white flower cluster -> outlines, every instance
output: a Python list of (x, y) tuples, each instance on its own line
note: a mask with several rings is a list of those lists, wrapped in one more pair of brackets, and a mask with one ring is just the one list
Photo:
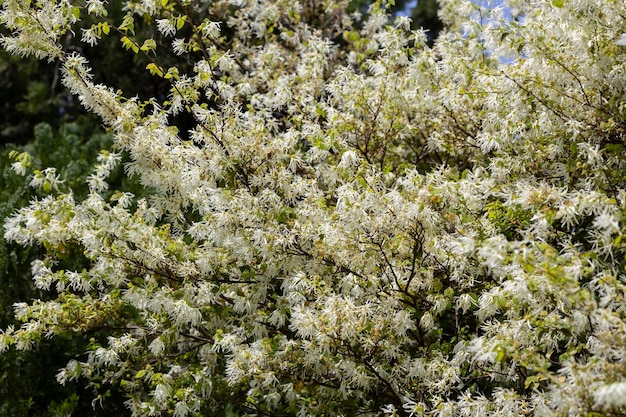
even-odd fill
[[(0, 332), (0, 348), (30, 349), (42, 336), (107, 328), (121, 329), (107, 339), (91, 343), (84, 361), (71, 361), (56, 377), (61, 382), (81, 378), (117, 385), (125, 390), (133, 415), (210, 415), (229, 408), (244, 415), (553, 416), (623, 414), (626, 373), (626, 242), (623, 238), (626, 204), (625, 94), (626, 52), (623, 48), (625, 3), (588, 0), (509, 0), (517, 18), (508, 21), (503, 10), (470, 0), (442, 0), (441, 16), (447, 28), (430, 48), (422, 31), (412, 32), (405, 17), (390, 24), (385, 5), (374, 1), (367, 17), (347, 14), (348, 1), (128, 1), (126, 6), (131, 16), (148, 14), (172, 51), (155, 51), (194, 65), (149, 69), (169, 82), (169, 90), (145, 102), (126, 98), (113, 86), (95, 85), (86, 58), (64, 52), (58, 37), (76, 23), (67, 1), (41, 2), (3, 1), (0, 21), (13, 32), (1, 41), (13, 53), (62, 60), (64, 84), (115, 134), (115, 151), (103, 151), (88, 182), (90, 195), (82, 202), (59, 190), (54, 169), (39, 172), (30, 183), (52, 194), (29, 205), (4, 222), (7, 240), (44, 246), (46, 256), (32, 265), (35, 286), (58, 291), (57, 300), (15, 304), (24, 326)], [(119, 189), (108, 199), (108, 176), (126, 154), (125, 171), (147, 187), (144, 199)], [(71, 244), (81, 249), (91, 266), (83, 271), (58, 270), (55, 261)], [(180, 132), (170, 121), (184, 112), (195, 121), (189, 132)], [(104, 18), (107, 2), (87, 1), (87, 12)], [(152, 52), (149, 41), (140, 50), (126, 31), (125, 49)], [(19, 173), (29, 161), (22, 158), (13, 167)], [(96, 40), (84, 33), (83, 41), (92, 46)]]

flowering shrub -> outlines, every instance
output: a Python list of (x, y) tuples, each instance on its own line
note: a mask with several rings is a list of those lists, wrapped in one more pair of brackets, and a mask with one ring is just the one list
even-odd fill
[[(59, 368), (65, 365), (68, 359), (83, 353), (86, 345), (94, 333), (86, 333), (82, 336), (68, 333), (66, 337), (58, 337), (40, 342), (36, 348), (28, 351), (10, 350), (0, 355), (0, 417), (67, 417), (72, 410), (74, 415), (87, 415), (94, 417), (117, 415), (124, 411), (123, 400), (115, 395), (116, 389), (111, 386), (108, 401), (94, 411), (91, 404), (93, 399), (89, 394), (82, 395), (86, 388), (76, 383), (61, 385), (52, 383)], [(56, 173), (63, 181), (63, 187), (70, 187), (77, 198), (84, 198), (89, 191), (85, 181), (100, 150), (111, 145), (111, 136), (93, 132), (99, 128), (91, 123), (63, 124), (56, 132), (49, 124), (38, 124), (34, 129), (34, 136), (28, 146), (4, 145), (0, 147), (0, 218), (5, 218), (34, 198), (45, 196), (44, 186), (33, 188), (28, 185), (36, 176), (35, 182), (45, 178), (45, 174), (37, 172), (32, 167), (56, 166), (60, 169)], [(29, 264), (43, 253), (38, 246), (24, 247), (8, 243), (0, 235), (0, 329), (21, 323), (14, 318), (13, 304), (16, 300), (45, 299), (55, 298), (53, 293), (33, 287)], [(89, 265), (89, 261), (80, 256), (66, 254), (64, 268), (81, 269)], [(113, 186), (123, 186), (127, 189), (134, 187), (123, 176), (123, 170), (117, 170), (109, 180)], [(20, 174), (15, 172), (18, 160)]]
[[(127, 14), (119, 21), (109, 18), (105, 1), (3, 0), (0, 18), (12, 34), (1, 41), (9, 52), (60, 61), (64, 84), (115, 136), (113, 148), (103, 151), (88, 182), (89, 197), (77, 201), (51, 168), (36, 171), (30, 184), (48, 193), (5, 220), (5, 238), (26, 245), (42, 245), (46, 255), (32, 264), (34, 284), (57, 295), (52, 301), (14, 304), (22, 326), (7, 328), (0, 336), (0, 348), (30, 349), (45, 336), (109, 331), (106, 338), (93, 338), (82, 360), (72, 360), (57, 375), (58, 382), (79, 379), (102, 393), (111, 384), (125, 391), (133, 416), (258, 415), (606, 416), (626, 413), (625, 213), (626, 153), (624, 149), (626, 50), (621, 44), (626, 25), (626, 4), (591, 0), (509, 0), (507, 10), (464, 0), (442, 0), (441, 16), (447, 28), (430, 48), (424, 31), (411, 32), (407, 18), (388, 19), (385, 3), (373, 3), (367, 16), (347, 13), (347, 1), (307, 0), (126, 1)], [(146, 70), (169, 87), (150, 98), (127, 97), (113, 85), (96, 84), (97, 71), (80, 52), (113, 35), (129, 53), (144, 57)], [(122, 162), (127, 175), (138, 178), (147, 191), (141, 199), (125, 190), (110, 190), (107, 178)], [(91, 265), (82, 271), (65, 268), (67, 253), (81, 253)], [(27, 175), (29, 158), (18, 154), (13, 168)], [(65, 37), (80, 36), (84, 48), (65, 48)], [(149, 26), (147, 38), (135, 35), (135, 25)], [(182, 131), (176, 123), (185, 117), (193, 122)]]

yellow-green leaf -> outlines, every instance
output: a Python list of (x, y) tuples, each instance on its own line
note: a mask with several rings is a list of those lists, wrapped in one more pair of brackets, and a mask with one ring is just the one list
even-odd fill
[(131, 50), (135, 53), (138, 53), (139, 49), (139, 48), (135, 42), (126, 36), (123, 36), (121, 39), (123, 46), (126, 50)]
[(184, 25), (186, 21), (186, 15), (183, 15), (176, 18), (176, 26), (177, 30), (180, 30)]
[(149, 63), (146, 67), (146, 69), (148, 69), (152, 75), (156, 75), (160, 77), (163, 77), (163, 69), (159, 66), (154, 63)]
[(119, 30), (126, 32), (129, 31), (133, 34), (134, 34), (134, 20), (133, 16), (129, 12), (123, 19), (122, 23), (119, 27)]
[(140, 49), (143, 51), (154, 51), (156, 48), (156, 42), (152, 39), (146, 39)]
[(164, 77), (166, 79), (171, 79), (178, 80), (180, 79), (179, 74), (178, 68), (174, 67), (170, 67)]

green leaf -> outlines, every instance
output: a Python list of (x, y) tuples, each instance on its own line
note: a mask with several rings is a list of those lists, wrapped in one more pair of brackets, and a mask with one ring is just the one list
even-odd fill
[(154, 63), (149, 63), (146, 67), (146, 69), (148, 69), (152, 75), (156, 75), (160, 77), (163, 77), (163, 70), (161, 67)]
[(143, 44), (140, 48), (141, 50), (146, 52), (150, 51), (154, 51), (156, 48), (156, 42), (153, 40), (155, 39), (146, 39)]
[(504, 349), (500, 346), (499, 345), (496, 349), (496, 362), (501, 362), (505, 359), (506, 355), (506, 353)]
[(134, 34), (134, 19), (132, 15), (133, 14), (128, 13), (123, 19), (122, 23), (119, 27), (119, 31), (120, 30), (126, 33), (127, 32), (131, 32), (129, 33)]
[(535, 386), (538, 380), (538, 376), (534, 375), (526, 378), (524, 384), (524, 388), (527, 389), (532, 385)]
[(179, 78), (180, 80), (179, 71), (177, 67), (170, 67), (164, 77), (166, 79), (170, 79), (179, 80)]
[(187, 15), (181, 15), (176, 18), (176, 29), (179, 30), (183, 27), (186, 22)]
[(138, 53), (139, 49), (139, 48), (135, 42), (126, 36), (123, 36), (121, 39), (123, 46), (126, 50), (131, 50), (135, 53)]

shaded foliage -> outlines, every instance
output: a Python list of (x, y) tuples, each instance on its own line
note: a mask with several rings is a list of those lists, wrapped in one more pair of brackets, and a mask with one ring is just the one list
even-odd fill
[[(73, 382), (63, 386), (53, 383), (58, 371), (67, 361), (81, 357), (82, 347), (91, 336), (75, 337), (69, 336), (41, 340), (36, 349), (29, 351), (12, 351), (0, 356), (0, 417), (65, 417), (69, 415), (82, 415), (103, 416), (124, 413), (122, 401), (113, 399), (107, 402), (105, 408), (99, 405), (92, 407), (93, 391)], [(7, 144), (0, 147), (0, 215), (3, 219), (34, 198), (42, 198), (41, 194), (28, 185), (31, 176), (19, 176), (10, 168), (15, 159), (9, 157), (9, 151), (28, 152), (32, 157), (32, 167), (57, 166), (66, 187), (71, 187), (77, 198), (85, 198), (87, 191), (85, 181), (100, 150), (111, 147), (111, 135), (99, 133), (89, 123), (81, 124), (61, 124), (57, 132), (49, 124), (40, 124), (35, 127), (33, 136), (28, 145)], [(41, 256), (43, 248), (36, 246), (21, 246), (6, 242), (4, 238), (0, 236), (0, 325), (4, 328), (11, 325), (20, 325), (13, 315), (13, 304), (16, 300), (49, 299), (55, 295), (34, 287), (30, 270), (31, 261)], [(65, 261), (67, 266), (77, 268), (87, 267), (89, 263), (79, 254)]]

